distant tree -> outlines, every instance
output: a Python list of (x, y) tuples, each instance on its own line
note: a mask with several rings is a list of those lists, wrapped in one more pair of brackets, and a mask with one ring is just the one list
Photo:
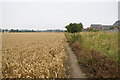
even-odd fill
[(36, 32), (33, 30), (31, 30), (31, 32)]
[(19, 32), (18, 28), (17, 30), (16, 28), (16, 32)]
[(14, 29), (12, 29), (8, 32), (14, 32)]
[(8, 32), (10, 30), (6, 29), (5, 28), (4, 32)]
[(80, 32), (82, 31), (83, 27), (82, 23), (77, 23), (79, 24), (75, 23), (71, 23), (65, 27), (67, 30), (67, 32), (73, 33)]
[(63, 31), (66, 32), (67, 32), (67, 30)]
[(5, 31), (3, 28), (2, 30), (3, 34)]
[(111, 28), (110, 26), (110, 30), (112, 30), (116, 28), (112, 26)]

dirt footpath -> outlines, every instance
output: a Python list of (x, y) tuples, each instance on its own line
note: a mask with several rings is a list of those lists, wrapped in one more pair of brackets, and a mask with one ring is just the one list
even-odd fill
[(67, 42), (66, 43), (66, 51), (68, 54), (68, 58), (70, 69), (69, 73), (70, 71), (70, 77), (73, 78), (86, 78), (85, 74), (83, 73), (82, 72), (80, 68), (79, 67), (76, 56), (71, 49)]

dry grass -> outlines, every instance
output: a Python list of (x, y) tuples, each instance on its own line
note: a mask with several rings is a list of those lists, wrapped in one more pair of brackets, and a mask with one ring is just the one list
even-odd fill
[(65, 75), (66, 70), (64, 66), (64, 61), (67, 59), (66, 54), (64, 48), (64, 38), (65, 38), (63, 33), (4, 33), (2, 39), (3, 40), (2, 45), (3, 56), (2, 57), (2, 73), (4, 78), (62, 78), (66, 77), (66, 73)]
[(107, 56), (108, 56), (113, 59), (117, 61), (118, 61), (118, 32), (84, 32), (80, 33), (83, 39), (82, 45), (83, 44), (85, 50), (87, 51), (95, 49), (95, 50), (100, 52), (101, 53), (102, 53)]
[[(113, 78), (120, 77), (119, 70), (118, 64), (119, 66), (118, 59), (118, 33), (116, 32), (81, 32), (79, 35), (79, 33), (75, 35), (75, 37), (72, 37), (70, 33), (66, 33), (66, 37), (68, 40), (68, 41), (71, 45), (72, 49), (76, 55), (78, 60), (78, 62), (80, 66), (81, 69), (82, 67), (83, 72), (85, 72), (88, 77), (95, 78)], [(75, 38), (75, 40), (73, 39)]]

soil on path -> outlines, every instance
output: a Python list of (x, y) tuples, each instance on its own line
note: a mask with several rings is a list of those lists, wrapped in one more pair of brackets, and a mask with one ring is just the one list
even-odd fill
[(66, 41), (66, 51), (68, 55), (68, 62), (69, 60), (68, 64), (69, 62), (70, 71), (69, 71), (71, 79), (72, 78), (86, 78), (85, 74), (82, 72), (78, 64), (78, 62), (76, 56), (71, 49), (68, 43)]

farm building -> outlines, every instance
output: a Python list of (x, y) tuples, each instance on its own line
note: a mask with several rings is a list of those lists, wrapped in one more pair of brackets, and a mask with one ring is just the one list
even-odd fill
[(101, 24), (91, 24), (90, 28), (96, 30), (102, 30)]
[[(119, 20), (117, 21), (112, 25), (107, 25), (95, 24), (91, 24), (90, 28), (94, 29), (95, 30), (111, 30), (109, 29), (115, 30), (119, 29), (117, 28), (120, 27), (120, 20)], [(113, 28), (114, 29), (112, 29), (112, 28)]]
[(113, 25), (117, 27), (115, 28), (120, 31), (120, 20), (116, 21)]
[(110, 30), (111, 27), (114, 27), (114, 25), (101, 25), (102, 29), (105, 30)]
[(112, 25), (120, 27), (120, 20), (117, 21)]

